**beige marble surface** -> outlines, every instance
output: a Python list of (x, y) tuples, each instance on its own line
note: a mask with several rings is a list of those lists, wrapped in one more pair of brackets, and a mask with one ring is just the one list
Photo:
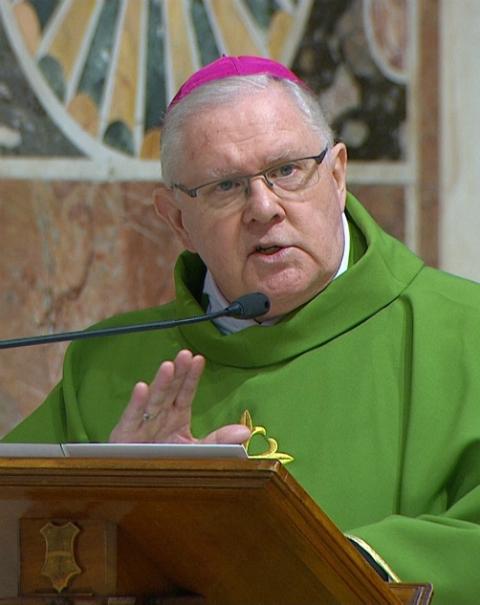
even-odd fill
[[(171, 268), (180, 248), (168, 229), (155, 215), (151, 201), (154, 184), (127, 183), (97, 184), (82, 182), (52, 182), (0, 181), (0, 237), (2, 244), (2, 256), (0, 260), (0, 335), (2, 339), (61, 331), (81, 329), (105, 317), (123, 311), (155, 305), (170, 298), (172, 294)], [(4, 432), (37, 406), (60, 376), (61, 362), (65, 345), (56, 344), (0, 351), (0, 434)]]
[(442, 135), (441, 154), (440, 265), (447, 270), (480, 282), (479, 244), (480, 222), (480, 207), (478, 201), (480, 186), (480, 148), (478, 144), (480, 136), (480, 73), (478, 62), (480, 35), (480, 2), (476, 0), (442, 0), (441, 5), (441, 83), (441, 129)]

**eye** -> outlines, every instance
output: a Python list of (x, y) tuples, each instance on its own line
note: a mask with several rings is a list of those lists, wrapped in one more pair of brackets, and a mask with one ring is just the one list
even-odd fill
[(244, 186), (242, 181), (239, 178), (238, 180), (234, 179), (225, 179), (214, 184), (213, 192), (216, 194), (225, 194), (234, 192), (240, 188)]
[(278, 169), (279, 175), (285, 177), (285, 176), (289, 176), (294, 172), (295, 168), (296, 167), (292, 164), (287, 164), (283, 165)]
[(232, 190), (234, 188), (235, 184), (233, 180), (226, 180), (217, 183), (215, 189), (219, 192), (228, 192)]
[(271, 169), (268, 173), (268, 178), (275, 180), (275, 179), (288, 178), (294, 174), (298, 167), (295, 163), (289, 163), (288, 164), (284, 164)]

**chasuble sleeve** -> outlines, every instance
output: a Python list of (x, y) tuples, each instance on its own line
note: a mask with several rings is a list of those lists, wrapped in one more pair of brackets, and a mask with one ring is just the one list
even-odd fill
[(426, 514), (415, 517), (404, 515), (392, 515), (376, 523), (350, 530), (349, 533), (362, 539), (381, 555), (398, 575), (401, 581), (412, 582), (428, 582), (433, 584), (436, 605), (473, 605), (479, 602), (480, 586), (480, 441), (469, 447), (456, 467), (451, 471), (451, 481), (445, 493), (447, 507), (445, 511), (437, 514)]
[(46, 400), (30, 415), (26, 418), (2, 439), (3, 442), (10, 443), (62, 443), (66, 442), (66, 423), (64, 401), (63, 396), (62, 383), (59, 383), (52, 391)]

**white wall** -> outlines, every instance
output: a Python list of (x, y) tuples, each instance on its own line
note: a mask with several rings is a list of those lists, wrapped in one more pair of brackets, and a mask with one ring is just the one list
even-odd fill
[(441, 127), (440, 202), (440, 264), (443, 269), (480, 281), (480, 0), (441, 0), (440, 61)]

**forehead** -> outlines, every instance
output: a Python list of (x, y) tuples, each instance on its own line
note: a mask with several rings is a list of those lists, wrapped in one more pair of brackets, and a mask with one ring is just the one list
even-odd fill
[(230, 102), (217, 106), (211, 106), (186, 120), (183, 126), (183, 160), (192, 178), (201, 177), (213, 177), (235, 171), (242, 172), (261, 169), (269, 163), (280, 159), (317, 153), (320, 144), (318, 134), (314, 133), (304, 114), (298, 107), (288, 92), (278, 85), (273, 85), (268, 89), (244, 95)]

